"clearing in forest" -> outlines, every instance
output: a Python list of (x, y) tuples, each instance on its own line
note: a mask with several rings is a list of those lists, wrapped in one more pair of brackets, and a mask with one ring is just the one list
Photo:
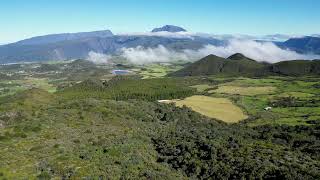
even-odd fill
[(201, 96), (197, 95), (198, 96), (192, 96), (187, 98), (183, 100), (173, 100), (170, 102), (174, 102), (177, 106), (181, 107), (184, 105), (201, 114), (209, 117), (218, 119), (228, 123), (234, 123), (238, 122), (247, 118), (247, 117), (240, 108), (232, 103), (229, 99), (225, 98), (217, 98), (205, 96)]

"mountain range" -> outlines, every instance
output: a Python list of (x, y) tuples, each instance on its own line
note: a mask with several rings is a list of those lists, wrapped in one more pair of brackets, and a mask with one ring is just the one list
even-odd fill
[(305, 37), (297, 38), (292, 38), (280, 44), (281, 47), (288, 48), (295, 51), (299, 53), (309, 53), (320, 54), (320, 37), (306, 36)]
[[(197, 50), (207, 45), (221, 46), (226, 45), (227, 41), (225, 40), (207, 36), (193, 35), (189, 37), (160, 36), (158, 33), (186, 33), (185, 29), (177, 26), (167, 25), (162, 27), (153, 29), (149, 35), (115, 35), (109, 30), (89, 32), (56, 34), (34, 37), (9, 44), (0, 46), (0, 63), (6, 63), (30, 61), (64, 60), (69, 59), (82, 59), (87, 58), (90, 51), (106, 54), (115, 54), (122, 48), (128, 48), (140, 46), (148, 48), (149, 47), (153, 48), (161, 45), (169, 49), (177, 51), (188, 49)], [(299, 53), (307, 53), (320, 54), (320, 37), (316, 37), (306, 36), (307, 37), (293, 38), (283, 42), (276, 42), (275, 44), (281, 48), (293, 50)]]
[(63, 41), (70, 41), (78, 39), (82, 39), (98, 37), (109, 37), (113, 36), (113, 33), (109, 30), (105, 30), (101, 31), (84, 32), (74, 33), (69, 33), (55, 34), (40, 36), (34, 37), (16, 42), (15, 44), (20, 45), (37, 45), (46, 44), (55, 43)]

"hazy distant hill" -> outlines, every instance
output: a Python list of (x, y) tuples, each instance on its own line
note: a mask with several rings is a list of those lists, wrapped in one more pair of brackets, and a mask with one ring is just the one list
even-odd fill
[(316, 37), (306, 36), (307, 37), (293, 38), (292, 38), (282, 43), (279, 45), (285, 48), (288, 48), (297, 52), (302, 53), (307, 53), (320, 54), (320, 37)]
[(243, 55), (238, 53), (231, 56), (226, 59), (214, 55), (210, 55), (201, 59), (174, 73), (170, 74), (170, 76), (192, 76), (215, 75), (219, 74), (230, 75), (251, 75), (255, 76), (268, 75), (287, 75), (294, 76), (303, 75), (320, 74), (320, 60), (309, 61), (311, 60), (301, 60), (285, 61), (273, 64), (269, 64), (261, 62), (256, 61), (246, 57)]
[(32, 38), (23, 40), (16, 43), (14, 44), (21, 45), (36, 45), (43, 44), (54, 43), (62, 41), (68, 41), (77, 39), (86, 38), (101, 37), (101, 38), (113, 36), (113, 33), (109, 30), (103, 30), (101, 31), (86, 32), (72, 33), (52, 34), (48, 35), (33, 37)]

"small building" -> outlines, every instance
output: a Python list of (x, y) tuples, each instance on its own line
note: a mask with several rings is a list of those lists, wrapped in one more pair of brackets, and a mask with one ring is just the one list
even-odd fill
[(269, 106), (267, 107), (265, 107), (264, 110), (267, 111), (271, 110), (273, 108)]

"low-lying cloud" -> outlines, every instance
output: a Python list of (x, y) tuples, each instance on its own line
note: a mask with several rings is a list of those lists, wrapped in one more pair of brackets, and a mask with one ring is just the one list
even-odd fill
[(286, 49), (282, 49), (277, 46), (271, 42), (259, 42), (251, 40), (246, 40), (232, 39), (234, 40), (229, 40), (226, 46), (221, 46), (207, 45), (202, 48), (198, 50), (194, 50), (186, 49), (188, 50), (177, 51), (171, 50), (161, 45), (155, 48), (144, 48), (140, 46), (133, 48), (121, 48), (121, 56), (127, 59), (133, 63), (141, 64), (145, 63), (160, 62), (169, 62), (175, 60), (179, 60), (192, 61), (197, 60), (210, 54), (213, 54), (222, 57), (227, 57), (233, 54), (237, 53), (241, 53), (250, 58), (254, 59), (258, 61), (265, 61), (273, 63), (285, 60), (308, 59), (308, 60), (313, 59), (320, 58), (320, 55), (304, 54), (300, 54), (294, 51)]
[(88, 60), (93, 62), (97, 64), (101, 64), (108, 63), (108, 62), (111, 58), (113, 56), (109, 55), (108, 55), (100, 53), (94, 52), (95, 51), (90, 51), (88, 54), (88, 58), (87, 58)]
[(190, 57), (186, 53), (170, 50), (161, 45), (157, 46), (159, 47), (153, 48), (145, 48), (140, 46), (133, 48), (122, 48), (121, 51), (121, 56), (122, 56), (127, 59), (133, 63), (142, 64), (146, 63), (159, 62), (169, 62), (175, 60), (190, 60)]
[(306, 54), (300, 54), (294, 51), (286, 49), (282, 49), (277, 46), (271, 42), (258, 42), (250, 40), (230, 40), (227, 46), (216, 46), (208, 45), (198, 51), (199, 53), (208, 54), (206, 53), (213, 54), (223, 57), (227, 57), (235, 53), (241, 53), (250, 58), (254, 59), (258, 61), (277, 62), (287, 60), (306, 59), (308, 60), (318, 58), (320, 57), (318, 55)]
[[(159, 32), (146, 32), (126, 33), (120, 33), (116, 35), (125, 36), (154, 36), (171, 38), (182, 39), (186, 38), (191, 39), (195, 39), (196, 37), (207, 38), (211, 38), (221, 40), (231, 40), (235, 39), (242, 40), (252, 40), (271, 41), (275, 41), (282, 42), (287, 40), (291, 38), (303, 37), (303, 35), (289, 35), (283, 34), (263, 35), (257, 36), (242, 34), (213, 34), (209, 33), (193, 32), (172, 32), (163, 31)], [(311, 36), (320, 36), (315, 34)]]

